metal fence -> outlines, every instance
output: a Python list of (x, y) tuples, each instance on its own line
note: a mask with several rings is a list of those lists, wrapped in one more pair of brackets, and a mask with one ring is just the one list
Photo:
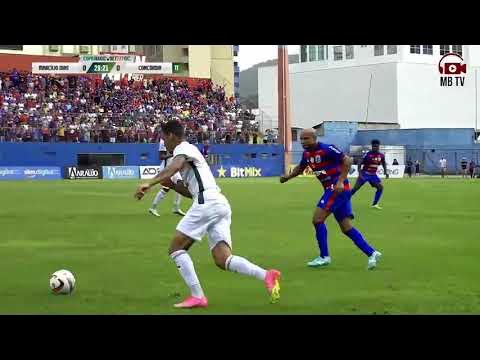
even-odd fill
[(478, 170), (478, 165), (480, 165), (480, 148), (450, 149), (429, 149), (407, 148), (406, 156), (406, 160), (411, 159), (412, 163), (419, 159), (420, 163), (420, 172), (423, 173), (432, 175), (436, 174), (440, 174), (440, 166), (439, 161), (443, 156), (447, 161), (447, 174), (461, 174), (461, 164), (462, 158), (466, 159), (469, 164), (472, 159), (477, 167), (476, 173)]

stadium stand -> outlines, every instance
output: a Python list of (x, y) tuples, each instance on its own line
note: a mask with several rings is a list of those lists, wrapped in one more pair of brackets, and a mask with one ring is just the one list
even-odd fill
[[(153, 143), (158, 141), (161, 122), (171, 119), (179, 119), (185, 123), (187, 131), (187, 139), (192, 143), (204, 143), (207, 139), (211, 144), (228, 143), (261, 143), (257, 124), (254, 116), (239, 107), (234, 97), (226, 98), (223, 87), (216, 86), (209, 80), (156, 77), (135, 81), (126, 77), (119, 81), (113, 81), (107, 76), (103, 79), (97, 76), (68, 76), (38, 75), (13, 69), (9, 72), (0, 73), (0, 141), (15, 142)], [(275, 141), (270, 135), (267, 142), (271, 143)]]

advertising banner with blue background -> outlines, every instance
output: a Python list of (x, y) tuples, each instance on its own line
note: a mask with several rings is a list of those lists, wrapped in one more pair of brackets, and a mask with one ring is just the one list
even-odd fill
[(249, 165), (251, 166), (238, 164), (238, 166), (232, 165), (211, 165), (210, 167), (214, 176), (218, 178), (226, 177), (231, 178), (256, 177), (261, 177), (278, 176), (282, 174), (281, 168), (278, 164), (272, 163), (263, 163), (265, 164)]
[(0, 180), (43, 180), (62, 179), (61, 167), (0, 167)]
[(137, 166), (103, 166), (103, 179), (140, 179), (139, 167)]

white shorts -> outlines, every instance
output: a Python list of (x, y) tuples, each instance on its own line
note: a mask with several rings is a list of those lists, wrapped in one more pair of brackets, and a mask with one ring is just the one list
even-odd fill
[(199, 241), (208, 233), (208, 239), (209, 249), (211, 250), (220, 242), (224, 241), (232, 248), (231, 234), (230, 230), (231, 222), (231, 209), (229, 203), (223, 195), (219, 195), (222, 196), (217, 200), (206, 200), (204, 204), (199, 204), (195, 201), (186, 214), (178, 224), (176, 230), (186, 235), (194, 240)]

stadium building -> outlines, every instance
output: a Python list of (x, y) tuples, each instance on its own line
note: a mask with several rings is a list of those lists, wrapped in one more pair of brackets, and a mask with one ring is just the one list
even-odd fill
[[(339, 122), (343, 121), (356, 122), (360, 128), (399, 128), (403, 129), (416, 128), (478, 128), (478, 111), (477, 70), (480, 65), (480, 46), (466, 45), (301, 45), (301, 63), (289, 65), (290, 77), (290, 90), (293, 127), (300, 128), (314, 127), (328, 121)], [(273, 127), (277, 127), (277, 66), (258, 68), (258, 85), (259, 107), (273, 122)], [(453, 52), (461, 55), (466, 66), (466, 73), (452, 74), (452, 84), (444, 83), (445, 74), (439, 73), (439, 62), (443, 55)]]
[(235, 59), (238, 54), (238, 45), (157, 45), (1, 45), (0, 50), (0, 71), (7, 71), (15, 67), (19, 70), (31, 71), (31, 62), (64, 62), (77, 61), (78, 55), (95, 55), (103, 53), (119, 53), (139, 55), (146, 62), (169, 62), (177, 64), (178, 69), (174, 75), (194, 78), (211, 79), (214, 84), (224, 86), (226, 95), (231, 96), (238, 94), (239, 78), (239, 69)]

